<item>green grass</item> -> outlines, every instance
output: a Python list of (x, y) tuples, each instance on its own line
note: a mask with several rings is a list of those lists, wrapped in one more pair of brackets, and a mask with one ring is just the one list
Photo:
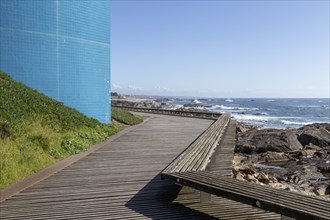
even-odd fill
[(136, 116), (129, 112), (119, 108), (113, 107), (112, 108), (112, 117), (117, 121), (127, 125), (134, 125), (142, 122), (143, 120), (144, 119), (140, 116)]
[[(92, 145), (98, 143), (128, 126), (119, 123), (103, 124), (94, 119), (85, 116), (76, 110), (69, 108), (58, 102), (24, 85), (13, 80), (6, 74), (0, 71), (0, 166), (1, 170), (0, 175), (0, 189), (5, 187), (56, 162), (69, 156), (86, 150)], [(127, 112), (121, 110), (112, 116), (115, 120), (129, 125), (141, 122), (141, 118), (136, 118)]]

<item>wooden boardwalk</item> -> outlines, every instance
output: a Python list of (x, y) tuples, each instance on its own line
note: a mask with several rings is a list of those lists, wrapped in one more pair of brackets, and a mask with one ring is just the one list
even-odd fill
[(273, 219), (278, 218), (278, 215), (245, 205), (218, 197), (214, 198), (211, 203), (199, 203), (199, 195), (195, 191), (175, 185), (169, 181), (161, 180), (159, 173), (164, 168), (183, 150), (209, 126), (213, 121), (209, 120), (192, 118), (184, 118), (171, 116), (153, 115), (151, 119), (140, 127), (121, 137), (58, 173), (0, 204), (0, 219), (143, 219)]

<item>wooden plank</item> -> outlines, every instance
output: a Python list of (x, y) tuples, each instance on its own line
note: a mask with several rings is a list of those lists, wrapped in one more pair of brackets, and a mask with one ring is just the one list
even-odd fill
[[(159, 172), (210, 125), (213, 121), (193, 118), (185, 118), (157, 115), (153, 115), (153, 118), (137, 129), (104, 146), (100, 149), (30, 188), (0, 204), (1, 219), (163, 219), (183, 219), (190, 215), (192, 219), (214, 219), (214, 217), (179, 204), (171, 204), (171, 198), (177, 196), (171, 188), (176, 187), (171, 183), (159, 180)], [(212, 210), (204, 210), (208, 211), (212, 214)]]
[(189, 146), (173, 161), (161, 172), (163, 173), (180, 172), (200, 170), (205, 170), (210, 161), (211, 156), (215, 151), (215, 149), (226, 127), (230, 120), (230, 115), (224, 114), (217, 120), (200, 136)]
[(284, 215), (301, 219), (330, 219), (330, 202), (296, 193), (275, 189), (265, 186), (255, 184), (234, 179), (208, 172), (194, 171), (196, 172), (191, 172), (167, 174), (167, 178), (171, 179), (177, 183), (210, 193), (234, 200), (259, 207), (263, 209), (279, 213)]

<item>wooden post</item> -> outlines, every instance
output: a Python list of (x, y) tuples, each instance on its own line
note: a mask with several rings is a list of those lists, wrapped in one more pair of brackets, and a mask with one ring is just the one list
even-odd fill
[(211, 194), (201, 191), (200, 192), (200, 201), (201, 203), (206, 202), (212, 201), (211, 200)]

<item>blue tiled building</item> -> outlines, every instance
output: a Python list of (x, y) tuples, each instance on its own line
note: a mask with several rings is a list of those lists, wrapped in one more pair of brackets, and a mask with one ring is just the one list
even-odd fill
[(43, 93), (63, 103), (68, 106), (76, 109), (88, 116), (95, 118), (104, 123), (111, 122), (110, 95), (110, 2), (106, 0), (81, 0), (77, 1), (65, 0), (0, 0), (0, 70), (10, 74), (14, 79)]

